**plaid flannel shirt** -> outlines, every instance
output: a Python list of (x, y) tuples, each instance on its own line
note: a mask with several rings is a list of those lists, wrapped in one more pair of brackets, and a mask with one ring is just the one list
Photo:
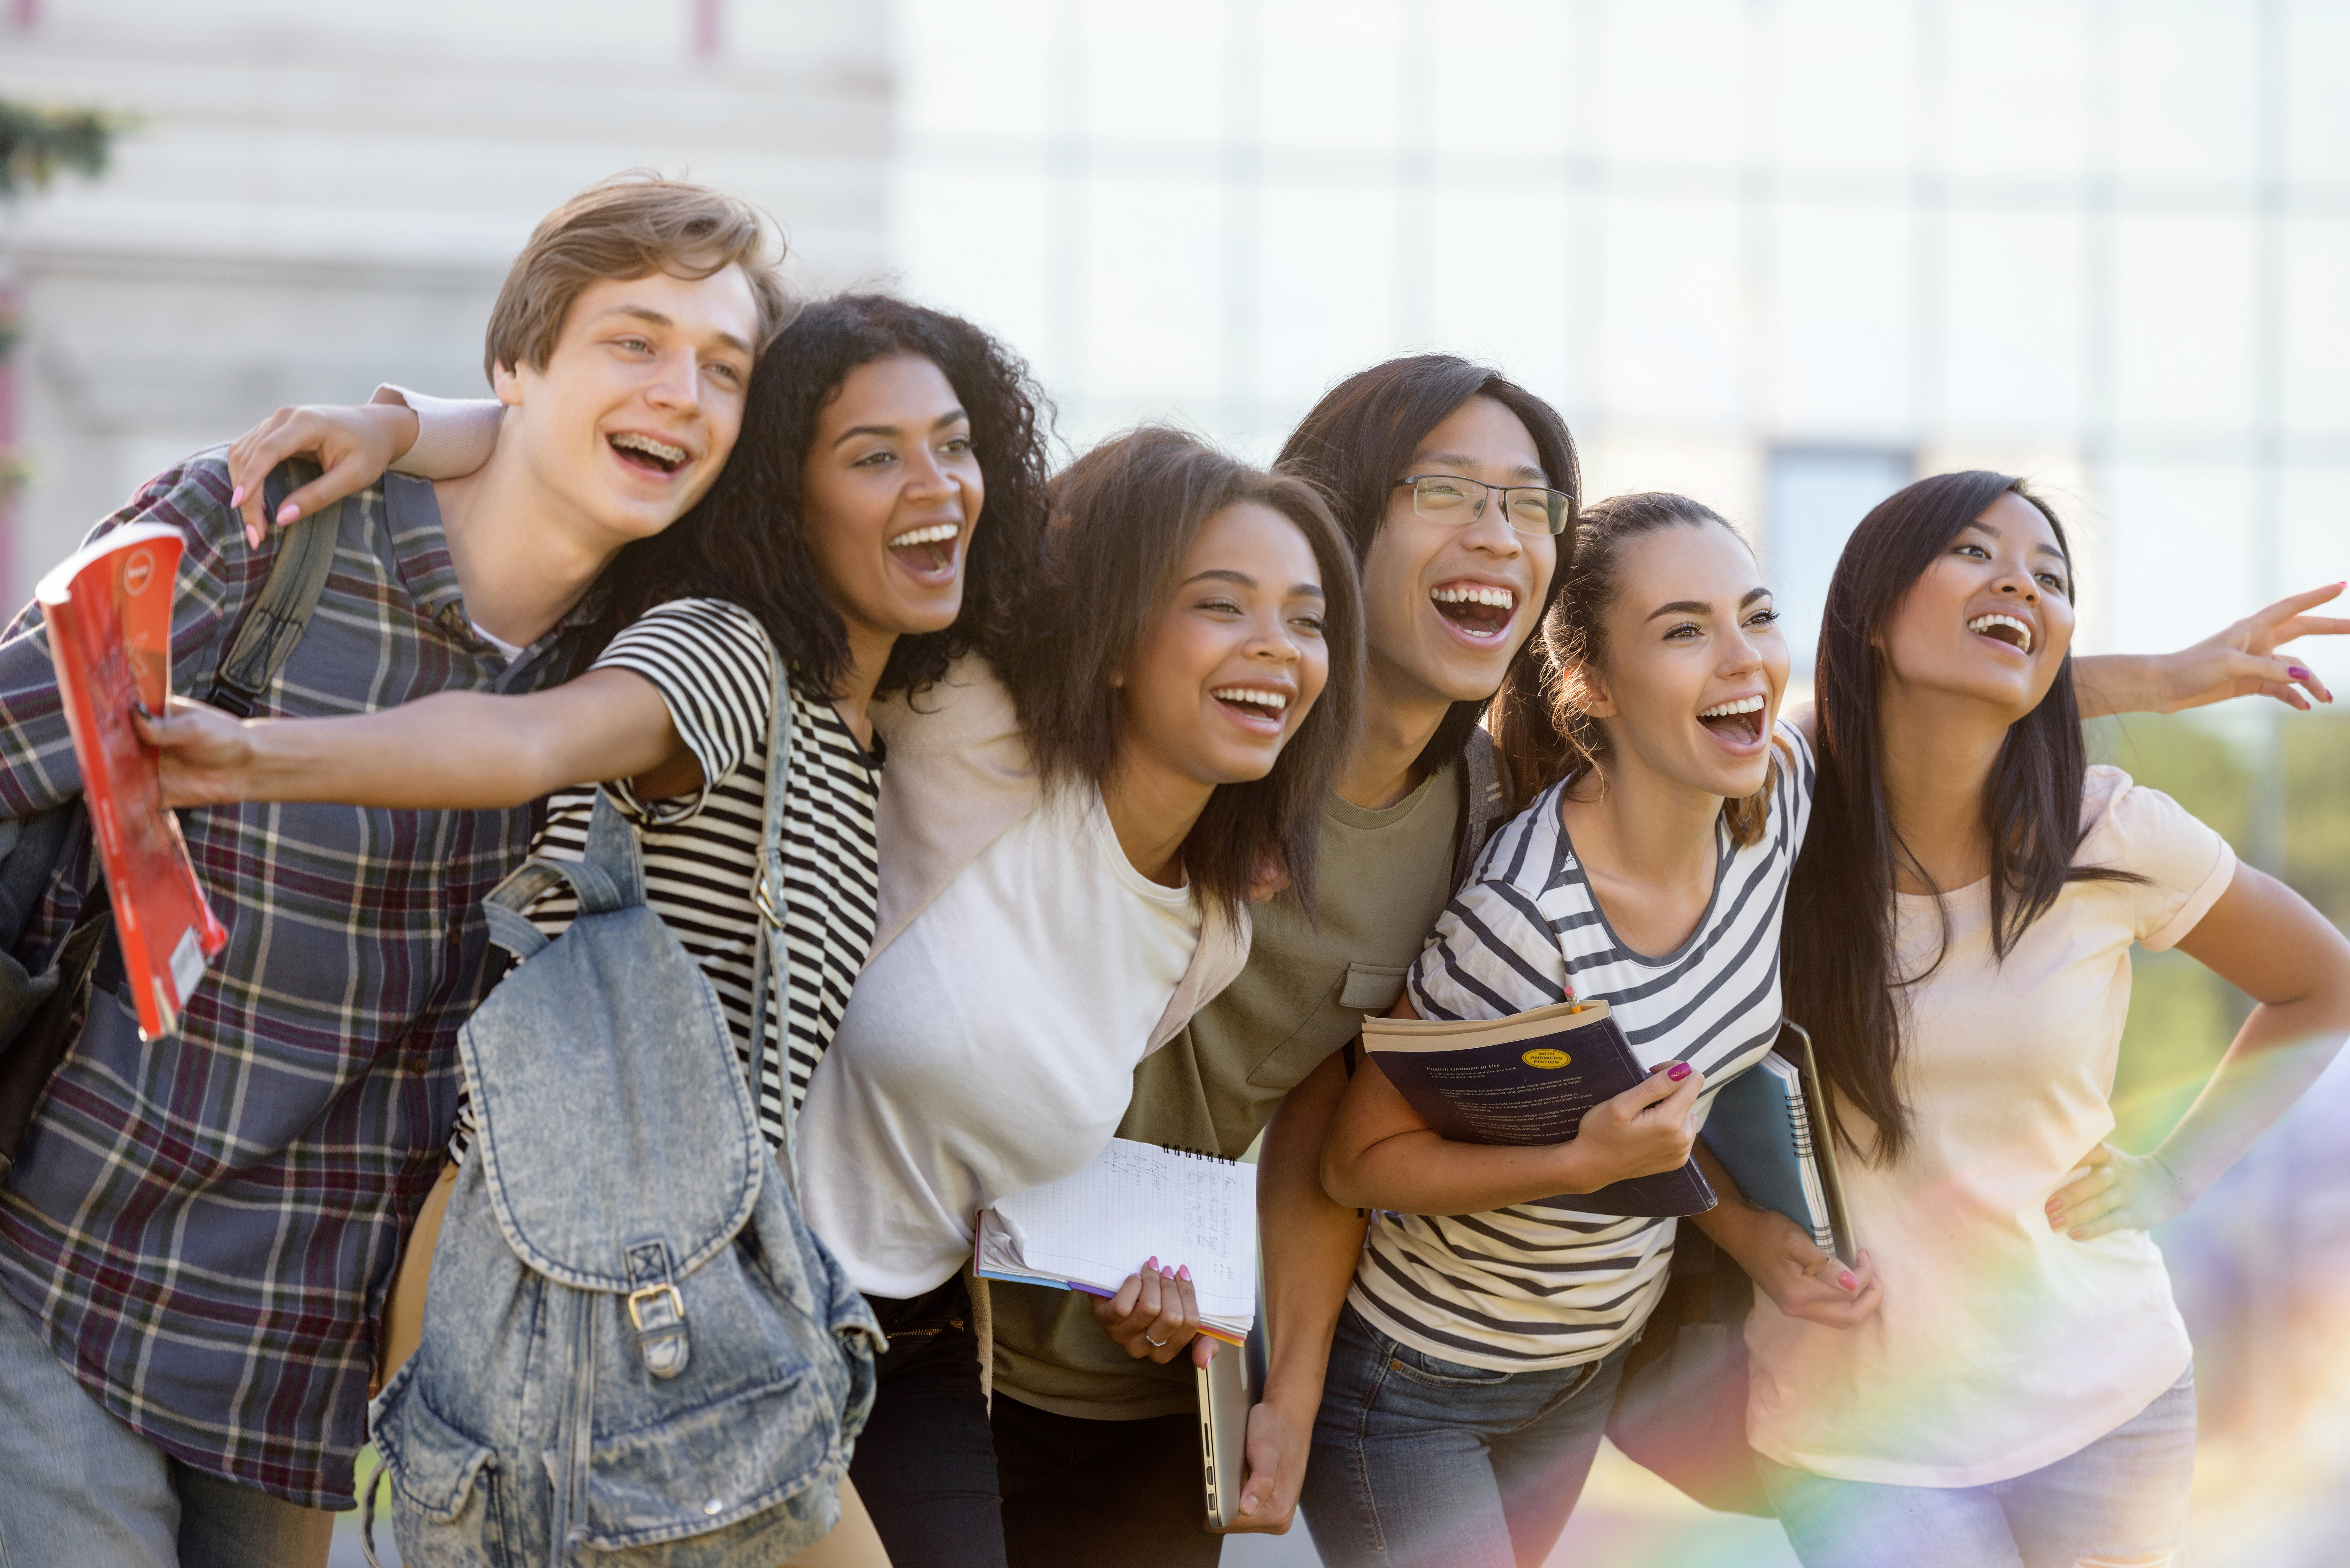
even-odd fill
[[(128, 1002), (100, 991), (0, 1191), (0, 1284), (32, 1315), (61, 1358), (105, 1407), (176, 1459), (309, 1506), (349, 1506), (382, 1303), (401, 1243), (441, 1168), (458, 1096), (456, 1033), (489, 983), (482, 898), (526, 855), (535, 810), (396, 811), (320, 805), (247, 805), (182, 812), (187, 847), (230, 938), (171, 1039), (142, 1045)], [(554, 682), (577, 662), (588, 606), (509, 668), (467, 621), (430, 484), (400, 476), (344, 502), (331, 578), (303, 639), (255, 711), (296, 716), (356, 713), (450, 690), (525, 691)], [(92, 535), (136, 520), (172, 523), (186, 535), (172, 639), (174, 691), (202, 697), (274, 556), (245, 545), (219, 448), (160, 475)], [(20, 616), (0, 646), (0, 814), (22, 815), (76, 796), (81, 785), (37, 608)], [(23, 954), (45, 953), (69, 925), (94, 877), (86, 842), (26, 930)]]

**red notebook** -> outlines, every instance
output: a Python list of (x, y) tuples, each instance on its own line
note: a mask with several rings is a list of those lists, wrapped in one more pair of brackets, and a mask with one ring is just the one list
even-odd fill
[(170, 697), (171, 616), (183, 538), (167, 524), (137, 524), (115, 530), (69, 558), (43, 577), (36, 589), (45, 618), (89, 815), (116, 920), (116, 932), (144, 1039), (170, 1034), (211, 960), (224, 946), (228, 933), (208, 905), (172, 814), (162, 806), (158, 754), (140, 740), (131, 719), (137, 703), (161, 713)]

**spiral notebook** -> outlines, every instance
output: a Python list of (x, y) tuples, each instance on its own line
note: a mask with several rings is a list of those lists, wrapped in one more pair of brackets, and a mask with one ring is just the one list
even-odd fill
[(1237, 1345), (1254, 1324), (1256, 1291), (1255, 1167), (1202, 1153), (1114, 1137), (1106, 1150), (1085, 1168), (1057, 1181), (1004, 1198), (978, 1216), (974, 1270), (983, 1277), (1110, 1296), (1150, 1257), (1167, 1266), (1188, 1265), (1203, 1320), (1202, 1332)]
[(1780, 1211), (1807, 1231), (1816, 1245), (1850, 1264), (1857, 1249), (1845, 1209), (1831, 1133), (1825, 1128), (1815, 1069), (1810, 1061), (1809, 1036), (1797, 1025), (1788, 1024), (1798, 1061), (1775, 1049), (1717, 1091), (1702, 1136), (1749, 1200), (1760, 1208)]

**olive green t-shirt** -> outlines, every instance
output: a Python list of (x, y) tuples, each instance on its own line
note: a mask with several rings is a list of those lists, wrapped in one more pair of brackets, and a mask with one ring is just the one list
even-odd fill
[[(1358, 1033), (1363, 1013), (1390, 1007), (1452, 888), (1465, 768), (1445, 766), (1393, 807), (1367, 811), (1332, 794), (1326, 799), (1319, 848), (1318, 929), (1286, 895), (1255, 909), (1250, 955), (1243, 971), (1175, 1037), (1137, 1066), (1132, 1100), (1118, 1136), (1238, 1158), (1249, 1148), (1287, 1092)], [(1195, 1410), (1194, 1376), (1188, 1356), (1163, 1366), (1129, 1357), (1095, 1322), (1088, 1296), (1072, 1292), (993, 1282), (994, 1389), (1049, 1412), (1098, 1419), (1136, 1419)]]

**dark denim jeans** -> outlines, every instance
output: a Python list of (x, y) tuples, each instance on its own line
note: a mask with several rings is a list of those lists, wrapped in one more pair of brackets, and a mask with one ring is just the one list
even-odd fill
[(1328, 1568), (1384, 1564), (1399, 1568), (1504, 1568), (1541, 1564), (1563, 1530), (1591, 1467), (1620, 1379), (1626, 1349), (1594, 1363), (1554, 1370), (1503, 1373), (1453, 1363), (1404, 1345), (1369, 1325), (1350, 1306), (1338, 1324), (1304, 1491), (1304, 1506), (1315, 1545)]
[(982, 1384), (971, 1302), (959, 1277), (916, 1299), (866, 1298), (889, 1338), (888, 1350), (876, 1363), (877, 1388), (871, 1414), (857, 1442), (849, 1474), (895, 1568), (1005, 1568), (1005, 1550), (995, 1455)]
[(1008, 1554), (1013, 1568), (1064, 1568), (1072, 1564), (1121, 1564), (1125, 1568), (1215, 1568), (1223, 1539), (1205, 1530), (1201, 1424), (1191, 1413), (1119, 1422), (1062, 1416), (1023, 1404), (998, 1388), (992, 1410)]

